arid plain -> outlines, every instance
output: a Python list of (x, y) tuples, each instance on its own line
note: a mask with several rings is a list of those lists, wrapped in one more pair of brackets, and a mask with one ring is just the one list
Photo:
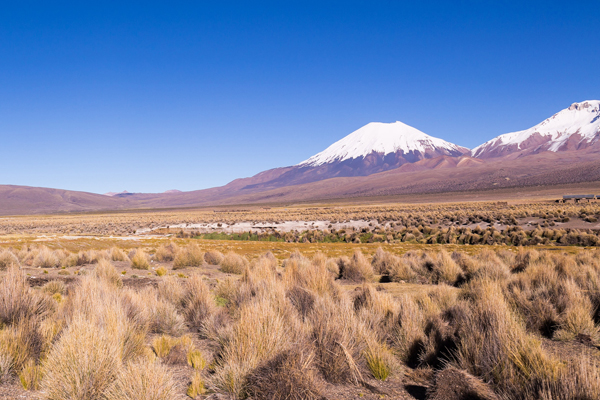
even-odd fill
[(4, 217), (1, 222), (0, 342), (1, 398), (86, 399), (133, 399), (141, 393), (152, 393), (155, 399), (197, 398), (316, 399), (368, 398), (431, 399), (573, 398), (592, 399), (600, 397), (600, 331), (599, 203), (562, 204), (551, 201), (522, 200), (493, 202), (353, 205), (345, 204), (198, 209)]

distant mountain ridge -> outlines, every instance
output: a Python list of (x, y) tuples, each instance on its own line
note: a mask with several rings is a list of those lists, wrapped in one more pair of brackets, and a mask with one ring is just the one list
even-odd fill
[(264, 171), (251, 177), (237, 179), (224, 186), (188, 192), (170, 190), (163, 193), (109, 193), (102, 195), (53, 189), (0, 185), (0, 214), (15, 214), (151, 208), (194, 207), (198, 206), (311, 201), (376, 196), (392, 196), (437, 193), (492, 190), (501, 188), (552, 187), (590, 182), (596, 182), (600, 190), (600, 100), (592, 100), (574, 104), (535, 126), (525, 130), (501, 135), (471, 150), (428, 135), (399, 121), (392, 123), (369, 123), (299, 164)]

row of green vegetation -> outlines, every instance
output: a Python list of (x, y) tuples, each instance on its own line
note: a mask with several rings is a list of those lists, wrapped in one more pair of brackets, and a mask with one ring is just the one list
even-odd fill
[(283, 242), (286, 240), (279, 235), (275, 234), (262, 234), (250, 232), (245, 232), (241, 233), (216, 233), (202, 234), (194, 236), (195, 239), (220, 240), (228, 240), (251, 241), (264, 241), (279, 242)]
[(531, 230), (525, 230), (518, 226), (514, 226), (501, 230), (492, 227), (482, 228), (478, 226), (472, 229), (467, 227), (453, 227), (441, 228), (421, 225), (417, 227), (387, 228), (376, 228), (366, 227), (359, 230), (314, 230), (283, 232), (273, 230), (263, 232), (188, 234), (196, 239), (222, 240), (261, 241), (304, 243), (394, 243), (400, 242), (430, 244), (502, 245), (524, 246), (541, 245), (559, 245), (598, 246), (600, 242), (600, 230), (594, 229), (564, 229), (538, 228)]

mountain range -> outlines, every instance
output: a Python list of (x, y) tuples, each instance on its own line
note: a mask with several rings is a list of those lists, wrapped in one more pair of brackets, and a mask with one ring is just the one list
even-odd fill
[(592, 100), (573, 104), (531, 128), (521, 131), (503, 134), (471, 150), (429, 135), (399, 121), (392, 123), (369, 123), (333, 144), (321, 152), (296, 165), (268, 170), (249, 178), (237, 179), (222, 187), (186, 192), (171, 190), (158, 194), (150, 194), (122, 192), (103, 195), (54, 189), (6, 185), (0, 185), (0, 214), (18, 214), (152, 208), (193, 207), (242, 204), (308, 202), (342, 199), (369, 198), (384, 196), (414, 196), (438, 193), (479, 193), (503, 190), (504, 195), (509, 195), (510, 190), (522, 193), (551, 189), (558, 193), (563, 190), (590, 190), (600, 187), (600, 101)]

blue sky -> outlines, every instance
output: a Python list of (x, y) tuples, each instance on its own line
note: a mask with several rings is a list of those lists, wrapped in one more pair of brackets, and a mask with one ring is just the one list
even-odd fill
[(52, 187), (101, 193), (111, 191), (159, 192), (170, 189), (191, 190), (223, 185), (236, 178), (249, 176), (270, 168), (298, 163), (367, 123), (400, 120), (427, 133), (470, 148), (502, 133), (529, 128), (576, 101), (600, 98), (600, 39), (598, 35), (599, 2), (505, 1), (254, 1), (132, 2), (4, 2), (0, 14), (0, 183)]

